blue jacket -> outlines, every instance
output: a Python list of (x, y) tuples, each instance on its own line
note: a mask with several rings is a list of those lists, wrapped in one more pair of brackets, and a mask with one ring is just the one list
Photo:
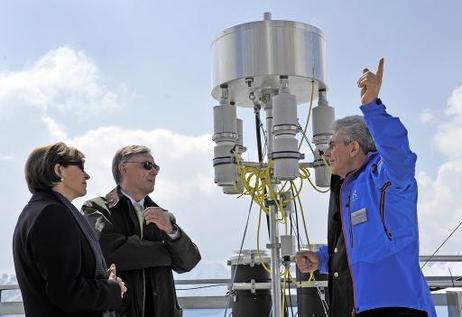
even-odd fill
[[(348, 174), (345, 178), (339, 192), (339, 204), (343, 236), (345, 241), (347, 258), (353, 283), (353, 297), (356, 313), (375, 308), (388, 307), (404, 307), (427, 311), (429, 317), (437, 317), (427, 284), (419, 266), (419, 245), (417, 211), (417, 185), (414, 177), (415, 171), (416, 156), (410, 149), (407, 135), (407, 131), (399, 119), (391, 116), (386, 111), (384, 105), (379, 105), (375, 102), (361, 107), (365, 121), (374, 140), (377, 150), (368, 154), (361, 168)], [(320, 272), (327, 272), (329, 259), (327, 246), (323, 246), (318, 253), (320, 260)]]

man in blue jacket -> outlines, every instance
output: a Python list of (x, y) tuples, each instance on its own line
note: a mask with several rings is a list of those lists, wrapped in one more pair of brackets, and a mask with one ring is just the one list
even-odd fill
[(436, 316), (429, 289), (419, 266), (419, 244), (417, 218), (417, 186), (415, 178), (416, 155), (410, 150), (406, 129), (398, 118), (390, 116), (378, 97), (383, 77), (384, 61), (382, 57), (375, 74), (366, 68), (358, 81), (358, 86), (361, 90), (361, 110), (364, 116), (351, 116), (336, 121), (329, 148), (325, 155), (332, 169), (331, 194), (329, 206), (328, 231), (328, 245), (320, 248), (319, 252), (301, 251), (296, 256), (297, 264), (301, 272), (311, 272), (318, 269), (323, 273), (329, 273), (329, 300), (330, 316), (334, 317), (357, 316), (365, 317), (374, 316), (392, 317), (405, 316)]

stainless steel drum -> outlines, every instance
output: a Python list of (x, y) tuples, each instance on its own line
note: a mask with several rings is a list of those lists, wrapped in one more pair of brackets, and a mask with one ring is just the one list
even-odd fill
[(249, 98), (251, 91), (257, 96), (266, 90), (280, 89), (280, 75), (288, 76), (290, 91), (297, 97), (297, 104), (306, 103), (311, 95), (312, 81), (314, 85), (314, 93), (320, 88), (326, 88), (325, 38), (321, 30), (311, 25), (293, 21), (271, 20), (270, 14), (266, 13), (264, 21), (259, 21), (242, 24), (226, 29), (217, 36), (212, 44), (213, 56), (212, 83), (212, 96), (219, 101), (221, 94), (220, 85), (228, 84), (230, 100), (239, 106), (252, 106), (253, 102)]

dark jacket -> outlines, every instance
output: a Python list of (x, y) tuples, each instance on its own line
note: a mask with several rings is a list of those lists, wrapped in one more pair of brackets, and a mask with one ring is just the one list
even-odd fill
[(88, 241), (85, 237), (71, 211), (50, 193), (35, 193), (20, 215), (13, 235), (13, 252), (16, 275), (22, 294), (26, 317), (101, 316), (103, 312), (121, 305), (120, 290), (118, 284), (104, 279), (96, 279), (96, 264), (95, 256)]
[[(135, 211), (129, 199), (121, 193), (118, 187), (104, 197), (99, 197), (86, 202), (82, 208), (84, 214), (99, 234), (100, 243), (107, 262), (116, 264), (118, 274), (124, 281), (128, 289), (124, 296), (124, 308), (118, 312), (120, 316), (135, 317), (172, 317), (181, 316), (181, 309), (178, 305), (172, 271), (179, 273), (187, 272), (194, 268), (201, 258), (197, 247), (180, 227), (176, 226), (174, 218), (171, 214), (172, 223), (179, 229), (179, 237), (172, 241), (169, 236), (152, 224), (143, 226), (143, 239), (140, 239), (140, 228)], [(144, 207), (157, 206), (147, 195)]]
[(329, 205), (328, 226), (328, 267), (330, 274), (328, 274), (328, 285), (329, 315), (336, 317), (351, 316), (353, 309), (353, 289), (351, 277), (348, 264), (344, 238), (343, 238), (339, 208), (339, 198), (340, 190), (343, 180), (338, 176), (333, 175), (331, 178), (331, 189)]

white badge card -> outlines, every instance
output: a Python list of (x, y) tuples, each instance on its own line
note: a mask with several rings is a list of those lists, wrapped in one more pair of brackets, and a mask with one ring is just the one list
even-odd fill
[(353, 225), (357, 225), (363, 223), (367, 221), (367, 212), (366, 208), (361, 208), (363, 209), (360, 209), (351, 213), (352, 226)]

